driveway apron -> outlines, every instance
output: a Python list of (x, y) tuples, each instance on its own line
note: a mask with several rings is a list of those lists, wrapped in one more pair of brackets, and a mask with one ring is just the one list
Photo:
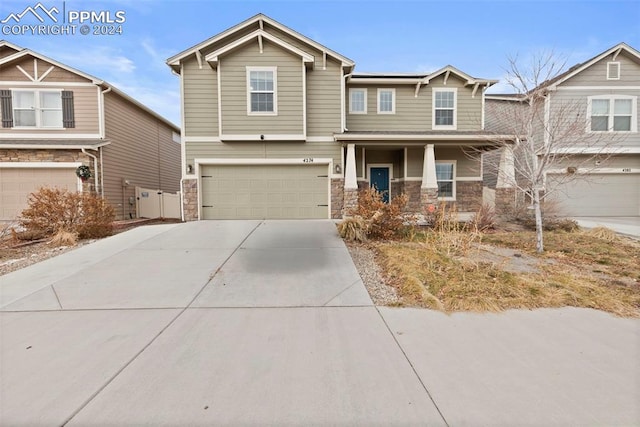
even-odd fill
[(444, 424), (443, 418), (368, 296), (343, 242), (338, 238), (332, 221), (204, 221), (123, 233), (50, 260), (45, 268), (37, 265), (0, 278), (3, 306), (0, 321), (1, 360), (0, 365), (0, 424), (99, 425), (298, 424), (403, 425)]

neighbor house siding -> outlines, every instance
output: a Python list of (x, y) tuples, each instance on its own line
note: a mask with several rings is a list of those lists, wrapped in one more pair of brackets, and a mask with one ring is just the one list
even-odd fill
[(213, 69), (205, 61), (201, 69), (195, 57), (193, 57), (184, 62), (182, 75), (184, 94), (183, 98), (184, 118), (184, 136), (189, 137), (218, 136), (219, 131), (218, 118), (218, 92), (217, 71)]
[[(300, 135), (304, 133), (303, 116), (304, 95), (303, 88), (303, 70), (302, 59), (265, 40), (263, 44), (263, 53), (260, 53), (258, 43), (253, 41), (222, 57), (218, 67), (221, 77), (222, 127), (222, 135), (273, 134), (289, 134)], [(277, 67), (277, 115), (249, 115), (247, 111), (247, 66)]]
[[(104, 186), (104, 194), (108, 201), (115, 206), (118, 217), (128, 218), (130, 214), (135, 216), (135, 205), (129, 205), (129, 198), (134, 196), (136, 186), (172, 192), (179, 191), (180, 168), (179, 155), (181, 146), (172, 140), (173, 129), (153, 116), (139, 109), (114, 92), (105, 95), (105, 117), (106, 137), (111, 143), (103, 148)], [(160, 155), (167, 155), (167, 151), (173, 152), (173, 162), (170, 157), (161, 162)], [(123, 186), (123, 180), (128, 180), (131, 185)]]
[(186, 145), (186, 152), (187, 164), (194, 164), (194, 159), (231, 158), (299, 158), (328, 158), (333, 159), (334, 164), (340, 163), (341, 159), (341, 148), (338, 144), (331, 142), (320, 142), (306, 143), (288, 142), (242, 143), (200, 142), (195, 143), (193, 142)]
[(640, 86), (640, 66), (632, 60), (623, 52), (617, 57), (615, 62), (620, 62), (620, 80), (607, 80), (607, 63), (612, 61), (612, 56), (610, 55), (597, 62), (581, 72), (562, 83), (562, 86), (605, 86), (609, 87), (622, 86)]
[(322, 136), (329, 137), (336, 133), (341, 132), (341, 121), (342, 117), (341, 112), (341, 82), (342, 76), (340, 63), (327, 58), (327, 65), (325, 71), (321, 65), (312, 70), (307, 70), (307, 136)]

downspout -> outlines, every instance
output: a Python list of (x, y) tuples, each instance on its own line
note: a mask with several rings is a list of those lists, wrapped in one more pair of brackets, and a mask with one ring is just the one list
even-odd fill
[(100, 193), (101, 197), (104, 198), (104, 172), (103, 151), (103, 147), (99, 147), (100, 157), (100, 175), (102, 178), (100, 182), (101, 186)]
[(94, 177), (95, 185), (95, 189), (96, 193), (99, 193), (100, 185), (99, 175), (98, 170), (98, 160), (96, 156), (87, 152), (85, 148), (82, 148), (81, 151), (86, 155), (92, 158), (94, 162), (94, 172), (95, 176)]

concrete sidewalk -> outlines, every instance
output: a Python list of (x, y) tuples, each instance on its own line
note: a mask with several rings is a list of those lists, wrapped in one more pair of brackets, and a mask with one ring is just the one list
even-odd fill
[(447, 316), (433, 311), (374, 307), (332, 221), (205, 221), (193, 223), (143, 227), (95, 243), (0, 278), (0, 425), (447, 425), (568, 425), (639, 425), (640, 377), (640, 320), (620, 319), (595, 311), (572, 309), (526, 312), (514, 311), (497, 315), (458, 314)]

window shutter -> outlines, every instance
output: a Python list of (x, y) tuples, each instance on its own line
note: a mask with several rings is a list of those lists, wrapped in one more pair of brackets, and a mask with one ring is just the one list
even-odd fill
[(63, 124), (63, 128), (75, 128), (74, 111), (74, 106), (73, 91), (62, 91), (62, 102)]
[(12, 99), (12, 95), (10, 90), (0, 90), (0, 101), (2, 112), (2, 128), (9, 128), (13, 127), (13, 116)]

